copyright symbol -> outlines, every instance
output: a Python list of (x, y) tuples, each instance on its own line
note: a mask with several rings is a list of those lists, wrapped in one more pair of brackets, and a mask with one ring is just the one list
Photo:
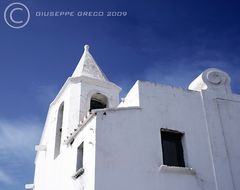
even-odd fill
[(12, 27), (13, 28), (18, 29), (22, 28), (27, 25), (30, 19), (30, 12), (26, 5), (23, 4), (18, 2), (14, 2), (16, 3), (11, 3), (11, 4), (7, 6), (4, 12), (4, 19), (8, 26)]

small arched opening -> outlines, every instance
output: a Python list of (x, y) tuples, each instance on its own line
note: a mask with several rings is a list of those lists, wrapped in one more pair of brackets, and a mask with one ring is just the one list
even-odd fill
[(58, 111), (57, 120), (56, 130), (55, 143), (55, 147), (54, 158), (56, 158), (60, 153), (61, 144), (62, 132), (63, 121), (64, 109), (64, 101), (59, 107)]
[(94, 109), (100, 109), (107, 108), (108, 106), (108, 100), (106, 96), (100, 93), (98, 93), (94, 94), (91, 98), (90, 103), (90, 109), (89, 109), (90, 111)]

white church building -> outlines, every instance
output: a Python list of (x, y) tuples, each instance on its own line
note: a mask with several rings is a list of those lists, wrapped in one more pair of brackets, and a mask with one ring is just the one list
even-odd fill
[(212, 68), (205, 71), (190, 84), (187, 90), (143, 81), (136, 82), (124, 99), (119, 104), (119, 95), (121, 88), (109, 81), (97, 64), (89, 51), (89, 46), (85, 45), (83, 54), (73, 74), (69, 77), (56, 97), (50, 105), (40, 144), (36, 146), (35, 173), (33, 184), (26, 184), (26, 189), (43, 190), (240, 190), (240, 95), (231, 93), (230, 78), (228, 74), (220, 70)]

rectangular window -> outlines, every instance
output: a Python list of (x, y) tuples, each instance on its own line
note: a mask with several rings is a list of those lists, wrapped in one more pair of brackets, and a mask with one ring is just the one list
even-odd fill
[(163, 164), (168, 166), (172, 166), (185, 167), (184, 157), (183, 152), (182, 141), (183, 133), (176, 131), (165, 129), (161, 129), (161, 136), (162, 146), (163, 160)]
[(76, 171), (77, 171), (82, 168), (83, 168), (83, 143), (84, 145), (83, 141), (79, 147), (78, 146), (77, 153), (77, 162)]

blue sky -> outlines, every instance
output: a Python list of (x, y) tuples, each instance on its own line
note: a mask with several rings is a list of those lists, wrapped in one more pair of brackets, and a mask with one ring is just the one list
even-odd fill
[[(33, 1), (19, 0), (29, 8), (31, 15), (29, 23), (23, 29), (13, 29), (6, 24), (3, 18), (4, 9), (13, 1), (4, 0), (0, 2), (0, 84), (1, 88), (0, 93), (0, 189), (9, 190), (19, 190), (24, 189), (24, 184), (33, 182), (34, 162), (34, 145), (38, 143), (47, 112), (48, 106), (64, 82), (73, 72), (82, 54), (84, 44), (89, 44), (91, 52), (108, 78), (123, 88), (121, 96), (125, 95), (136, 80), (140, 79), (187, 88), (189, 83), (208, 67), (215, 67), (224, 70), (229, 73), (232, 79), (233, 92), (240, 93), (240, 3), (236, 1), (214, 1), (204, 0), (198, 1), (158, 0), (90, 0), (86, 1), (80, 0), (65, 1), (61, 0), (56, 1), (38, 0)], [(122, 17), (37, 17), (33, 14), (37, 11), (128, 11), (128, 16)]]

